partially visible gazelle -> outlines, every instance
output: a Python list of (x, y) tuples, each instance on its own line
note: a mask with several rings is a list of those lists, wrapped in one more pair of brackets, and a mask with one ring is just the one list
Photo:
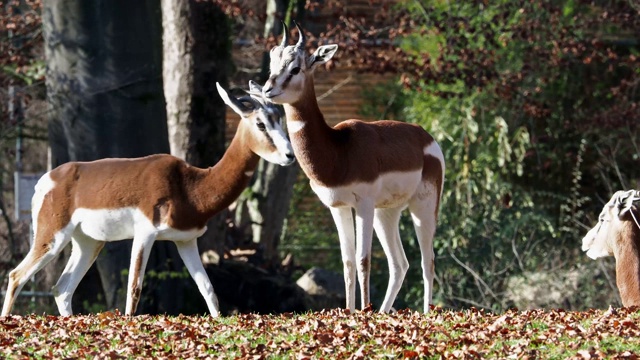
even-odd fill
[(586, 251), (586, 255), (593, 259), (610, 256), (614, 256), (616, 261), (616, 280), (623, 306), (640, 306), (640, 191), (635, 190), (617, 191), (603, 208), (598, 218), (598, 222), (585, 236), (582, 241), (582, 250)]
[(133, 238), (133, 243), (127, 290), (126, 315), (133, 315), (137, 309), (145, 268), (152, 245), (157, 240), (169, 240), (175, 243), (179, 253), (205, 300), (212, 316), (219, 316), (218, 301), (201, 261), (197, 247), (197, 238), (205, 232), (207, 221), (214, 215), (231, 204), (245, 188), (256, 167), (260, 157), (281, 165), (290, 165), (295, 159), (291, 145), (281, 125), (278, 109), (258, 96), (232, 97), (217, 83), (218, 91), (225, 103), (241, 116), (237, 131), (229, 147), (222, 158), (215, 166), (205, 169), (197, 168), (174, 156), (163, 154), (131, 159), (106, 159), (89, 162), (73, 162), (64, 164), (44, 175), (37, 184), (32, 202), (32, 213), (35, 237), (32, 247), (23, 261), (10, 273), (2, 315), (8, 315), (19, 292), (27, 280), (48, 263), (71, 241), (72, 249), (70, 258), (53, 291), (60, 315), (72, 315), (71, 298), (80, 281), (96, 258), (106, 242)]
[[(310, 180), (311, 187), (325, 205), (329, 207), (336, 224), (340, 241), (345, 280), (347, 309), (354, 310), (356, 267), (361, 290), (361, 300), (363, 309), (369, 302), (370, 260), (373, 228), (379, 238), (389, 263), (390, 280), (381, 310), (386, 313), (391, 309), (409, 266), (399, 235), (399, 221), (402, 210), (408, 207), (413, 220), (421, 252), (424, 284), (424, 311), (429, 311), (434, 273), (434, 259), (433, 240), (444, 179), (445, 163), (441, 149), (432, 136), (419, 126), (397, 121), (378, 121), (369, 123), (353, 119), (342, 122), (332, 128), (327, 125), (318, 105), (314, 88), (313, 73), (315, 68), (331, 59), (337, 49), (337, 45), (322, 45), (310, 56), (305, 51), (305, 35), (298, 24), (299, 40), (295, 46), (289, 46), (286, 26), (282, 43), (271, 50), (270, 77), (262, 89), (256, 83), (251, 84), (251, 91), (262, 91), (265, 97), (275, 103), (284, 104), (288, 130), (299, 164)], [(352, 209), (355, 209), (355, 233)]]

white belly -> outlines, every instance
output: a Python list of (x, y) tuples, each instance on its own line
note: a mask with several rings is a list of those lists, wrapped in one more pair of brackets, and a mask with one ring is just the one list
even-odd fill
[(133, 208), (107, 209), (99, 209), (101, 210), (80, 208), (75, 210), (72, 216), (72, 222), (77, 229), (88, 236), (94, 239), (104, 241), (113, 241), (133, 238), (137, 223), (143, 222), (146, 227), (153, 227), (150, 221), (145, 218), (137, 209)]
[(328, 188), (311, 182), (311, 187), (325, 205), (331, 207), (355, 207), (363, 199), (373, 199), (376, 208), (395, 208), (401, 206), (406, 206), (408, 202), (415, 194), (421, 181), (421, 170), (417, 170), (410, 172), (395, 172), (384, 174), (375, 181), (371, 183), (356, 183), (332, 188)]
[(110, 209), (86, 209), (82, 208), (75, 210), (72, 216), (72, 224), (78, 230), (90, 237), (96, 240), (103, 241), (115, 241), (133, 238), (135, 234), (148, 235), (153, 235), (158, 240), (184, 241), (191, 240), (200, 236), (206, 231), (206, 227), (201, 229), (177, 230), (163, 224), (156, 226), (140, 211), (136, 208), (130, 208)]

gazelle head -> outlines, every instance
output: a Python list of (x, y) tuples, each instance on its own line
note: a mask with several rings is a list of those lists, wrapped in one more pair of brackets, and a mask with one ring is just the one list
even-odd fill
[(246, 131), (249, 136), (248, 147), (256, 154), (270, 162), (285, 166), (290, 165), (295, 161), (295, 158), (292, 146), (281, 123), (282, 115), (278, 107), (273, 104), (266, 101), (261, 94), (254, 94), (237, 98), (228, 94), (217, 82), (216, 85), (220, 95), (224, 102), (235, 112), (242, 117), (241, 118), (238, 131)]
[[(587, 252), (587, 256), (594, 259), (613, 255), (617, 241), (625, 241), (626, 236), (621, 236), (621, 232), (626, 231), (628, 226), (638, 226), (634, 220), (638, 220), (638, 205), (640, 205), (640, 191), (636, 190), (631, 190), (627, 191), (617, 191), (604, 207), (599, 216), (598, 222), (586, 235), (582, 241), (582, 250)], [(636, 219), (632, 218), (636, 215)]]
[(275, 103), (282, 104), (291, 104), (297, 102), (300, 98), (305, 88), (306, 83), (317, 66), (325, 63), (332, 58), (338, 47), (336, 44), (320, 46), (312, 55), (308, 56), (305, 51), (305, 46), (306, 38), (303, 31), (300, 26), (296, 23), (299, 34), (298, 42), (294, 45), (288, 45), (289, 35), (286, 25), (283, 23), (284, 34), (281, 44), (273, 48), (270, 52), (270, 77), (264, 86), (263, 93), (266, 98)]

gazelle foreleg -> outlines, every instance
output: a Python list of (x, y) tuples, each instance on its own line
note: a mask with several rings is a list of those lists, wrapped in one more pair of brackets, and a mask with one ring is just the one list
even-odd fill
[(106, 243), (103, 241), (98, 241), (84, 234), (78, 228), (72, 236), (72, 249), (70, 257), (57, 283), (52, 289), (60, 315), (65, 316), (72, 315), (72, 297), (80, 282), (95, 260)]
[(206, 302), (211, 315), (211, 316), (215, 317), (219, 316), (219, 309), (218, 300), (211, 282), (202, 263), (197, 246), (197, 239), (186, 241), (175, 241), (179, 253), (185, 265), (191, 276), (196, 283), (199, 290)]
[(374, 228), (382, 246), (388, 262), (389, 272), (389, 281), (384, 300), (379, 312), (389, 312), (391, 309), (403, 282), (404, 278), (409, 267), (409, 264), (401, 242), (399, 231), (399, 222), (402, 210), (402, 206), (398, 208), (376, 209), (374, 219)]
[(329, 207), (337, 229), (343, 265), (346, 299), (346, 308), (351, 311), (355, 311), (356, 276), (355, 253), (355, 235), (352, 209), (349, 207)]
[(138, 305), (140, 298), (144, 274), (151, 250), (156, 238), (156, 234), (152, 232), (150, 233), (141, 233), (134, 236), (131, 255), (131, 260), (129, 272), (125, 315), (134, 315)]
[(370, 304), (370, 282), (371, 254), (373, 231), (373, 222), (375, 205), (372, 201), (361, 199), (357, 206), (356, 211), (355, 227), (356, 231), (356, 254), (358, 281), (359, 281), (361, 297), (361, 310)]

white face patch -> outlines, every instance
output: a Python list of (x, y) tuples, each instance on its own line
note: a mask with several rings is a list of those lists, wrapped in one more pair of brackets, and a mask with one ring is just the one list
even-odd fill
[(259, 113), (259, 115), (262, 119), (262, 123), (265, 128), (263, 132), (256, 128), (252, 130), (256, 138), (265, 138), (268, 136), (269, 139), (264, 139), (259, 142), (262, 144), (269, 144), (269, 147), (261, 146), (256, 147), (252, 150), (267, 161), (285, 166), (290, 164), (295, 160), (292, 146), (286, 134), (279, 121), (269, 121), (268, 116), (265, 115), (266, 112), (270, 112), (272, 117), (276, 116), (274, 111), (264, 109), (264, 111)]
[(288, 46), (283, 50), (278, 47), (274, 48), (271, 54), (270, 73), (271, 75), (264, 88), (270, 90), (264, 95), (271, 101), (278, 104), (288, 104), (293, 103), (298, 100), (301, 95), (305, 82), (305, 77), (309, 74), (305, 60), (306, 56), (303, 51), (296, 51), (295, 46)]
[(587, 256), (593, 259), (597, 259), (603, 257), (612, 256), (612, 251), (609, 239), (611, 228), (618, 225), (613, 222), (619, 222), (617, 215), (613, 213), (616, 209), (616, 202), (618, 194), (617, 192), (604, 207), (599, 215), (597, 224), (591, 229), (588, 232), (582, 240), (582, 245), (581, 249), (586, 252)]

